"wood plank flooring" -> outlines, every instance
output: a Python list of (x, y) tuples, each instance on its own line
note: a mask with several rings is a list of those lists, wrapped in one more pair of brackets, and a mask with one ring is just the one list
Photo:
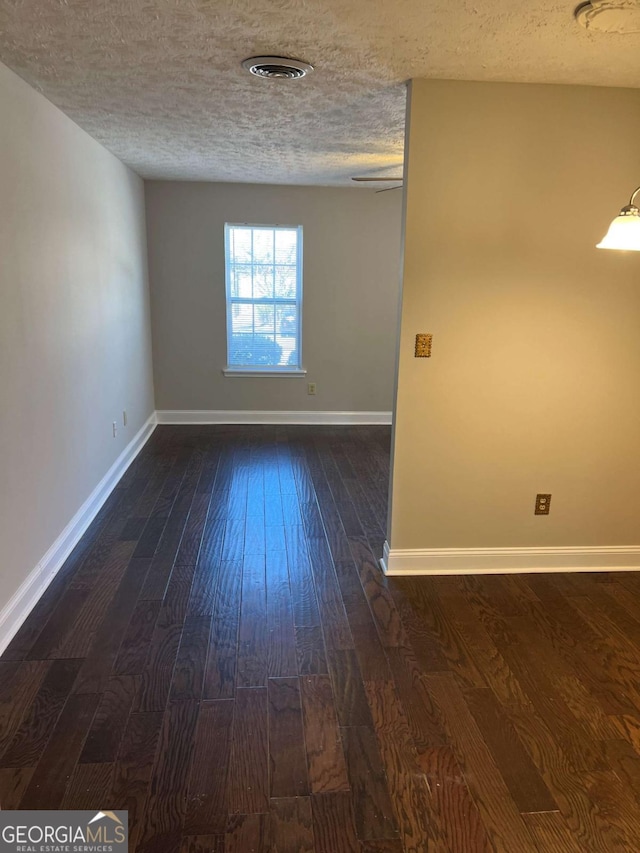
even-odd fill
[(640, 574), (497, 576), (385, 579), (378, 566), (386, 523), (390, 430), (376, 427), (162, 427), (158, 428), (0, 660), (0, 808), (128, 808), (132, 853), (493, 853), (635, 851), (640, 849)]

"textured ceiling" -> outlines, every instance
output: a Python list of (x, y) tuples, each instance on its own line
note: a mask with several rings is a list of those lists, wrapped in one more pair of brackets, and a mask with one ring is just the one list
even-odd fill
[[(309, 184), (346, 184), (351, 175), (395, 173), (402, 160), (405, 90), (404, 82), (411, 77), (566, 83), (640, 87), (640, 35), (597, 34), (578, 26), (573, 17), (573, 3), (550, 0), (379, 0), (0, 0), (0, 59), (39, 90), (93, 136), (145, 178)], [(292, 56), (314, 64), (314, 74), (299, 81), (265, 80), (249, 76), (239, 65), (246, 56), (272, 53)]]

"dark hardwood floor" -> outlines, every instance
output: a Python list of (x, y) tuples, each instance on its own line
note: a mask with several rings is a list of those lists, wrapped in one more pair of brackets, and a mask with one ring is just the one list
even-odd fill
[(385, 527), (389, 465), (388, 428), (164, 427), (156, 432), (0, 660), (0, 804), (3, 809), (129, 809), (131, 850), (140, 853), (440, 853), (640, 851), (640, 574), (385, 578), (378, 567)]

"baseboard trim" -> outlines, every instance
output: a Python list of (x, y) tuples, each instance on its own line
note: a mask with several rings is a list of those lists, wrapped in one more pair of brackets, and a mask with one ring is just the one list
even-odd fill
[(391, 576), (424, 575), (496, 574), (519, 573), (631, 571), (640, 569), (640, 546), (579, 547), (537, 548), (423, 549), (391, 549), (386, 541), (380, 563), (384, 574)]
[(144, 446), (157, 425), (155, 411), (119, 456), (96, 487), (6, 605), (0, 612), (0, 655), (4, 651), (37, 602), (62, 566), (69, 555), (89, 526), (123, 475)]
[(268, 411), (160, 410), (156, 412), (158, 424), (187, 425), (191, 424), (230, 425), (255, 424), (275, 425), (279, 424), (318, 425), (391, 425), (391, 412), (355, 412), (333, 411)]

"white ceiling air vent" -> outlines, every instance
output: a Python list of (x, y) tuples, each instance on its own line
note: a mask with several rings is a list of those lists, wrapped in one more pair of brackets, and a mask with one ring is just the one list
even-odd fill
[(257, 56), (246, 59), (242, 62), (242, 66), (252, 74), (259, 77), (272, 79), (276, 78), (285, 79), (300, 79), (313, 71), (313, 66), (309, 64), (295, 59), (273, 56)]
[(614, 34), (629, 34), (640, 33), (640, 2), (636, 0), (593, 0), (579, 5), (575, 11), (575, 18), (586, 28), (593, 31)]

